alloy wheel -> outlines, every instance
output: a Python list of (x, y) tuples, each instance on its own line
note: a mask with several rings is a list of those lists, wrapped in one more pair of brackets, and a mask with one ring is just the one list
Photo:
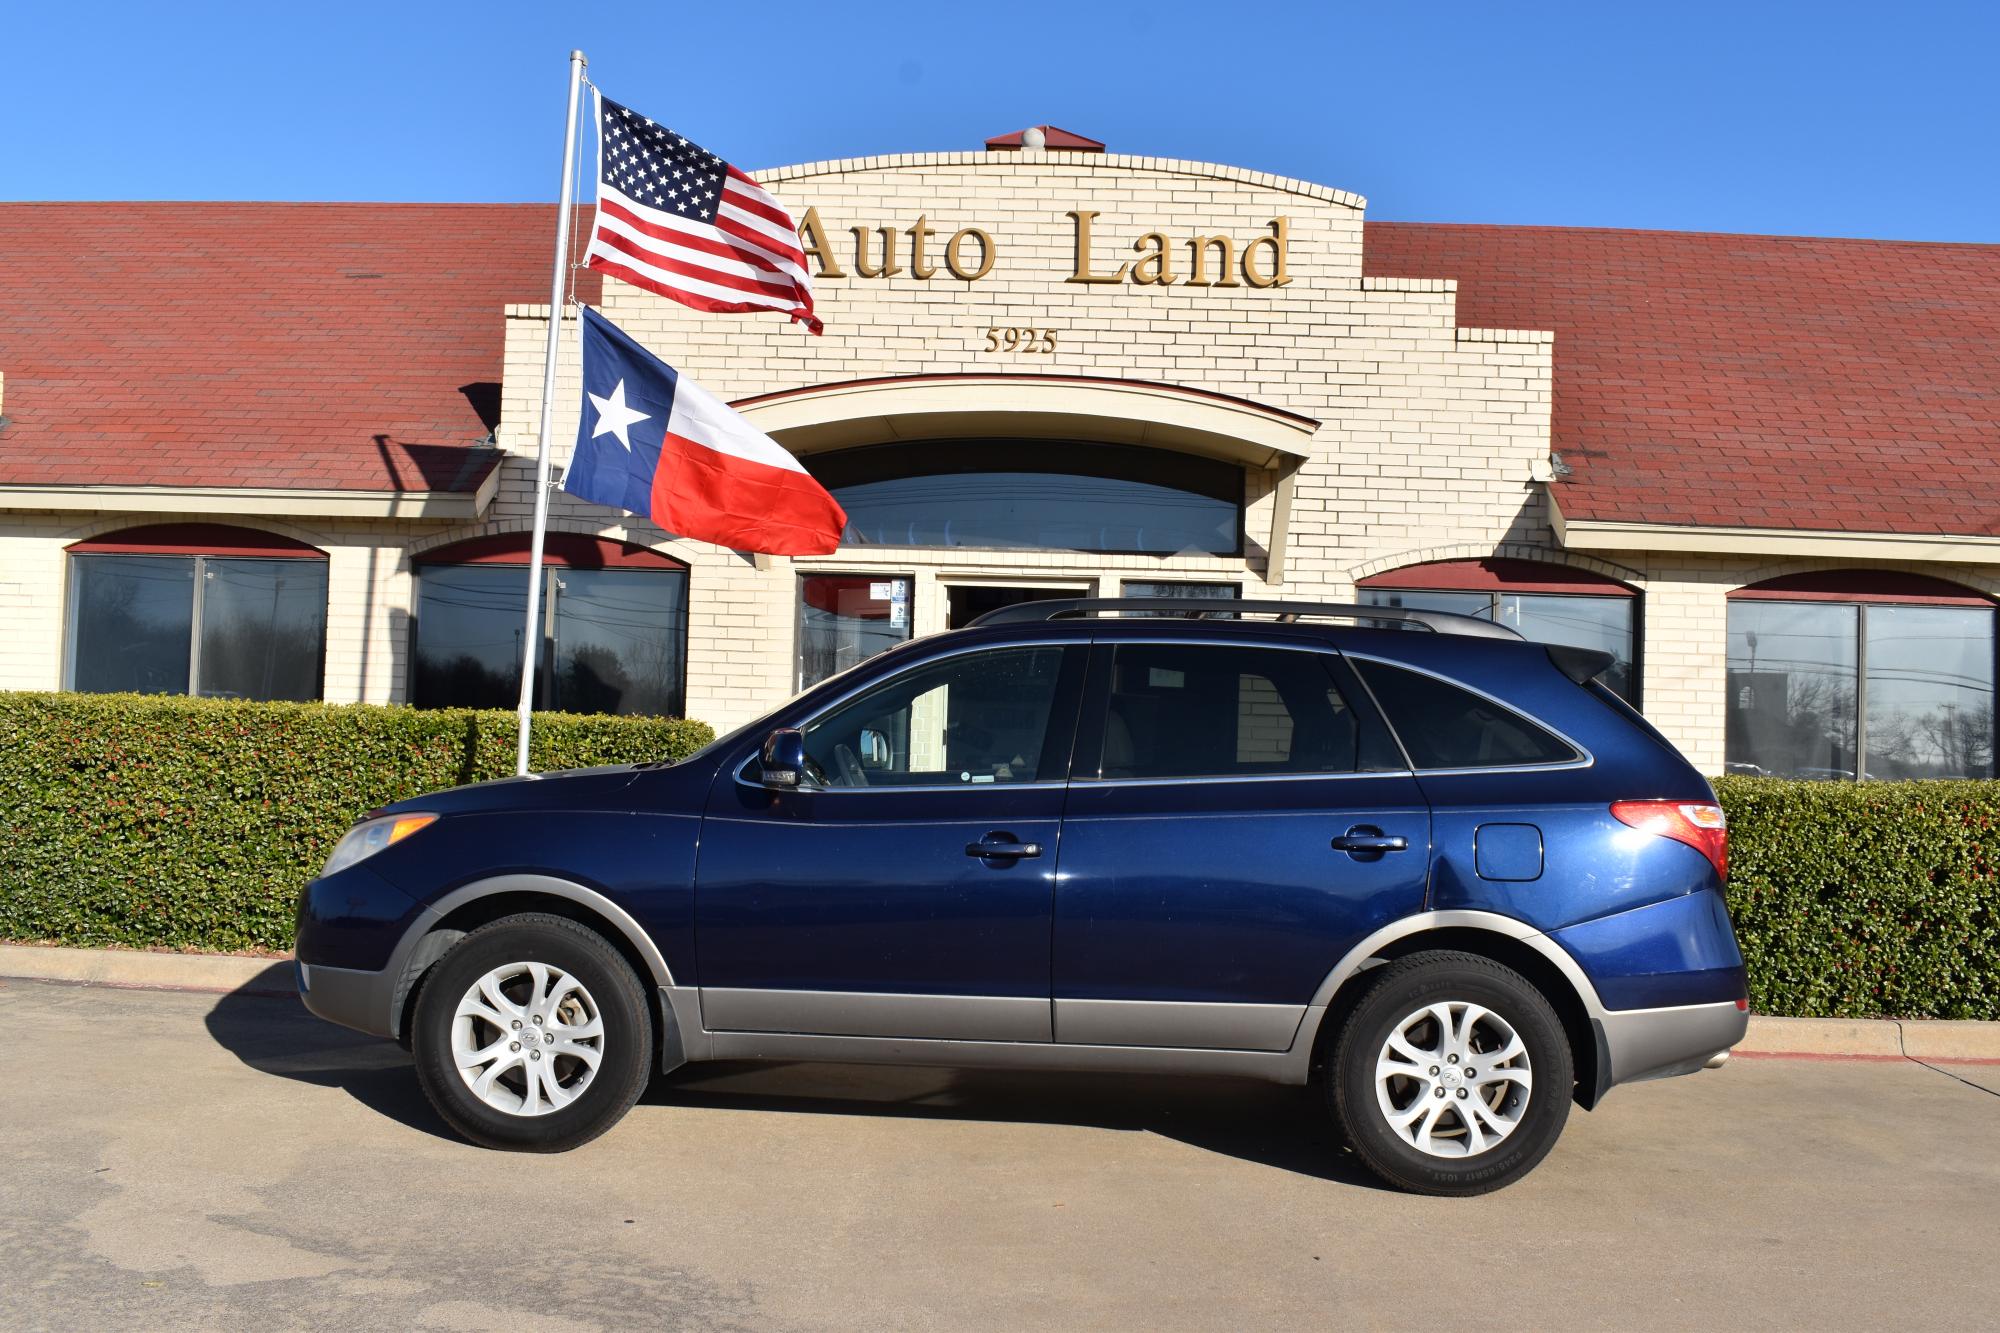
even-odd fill
[(457, 1006), (451, 1030), (452, 1061), (470, 1091), (492, 1108), (516, 1116), (544, 1116), (573, 1103), (591, 1085), (604, 1055), (604, 1023), (596, 1002), (580, 981), (562, 970), (541, 962), (507, 962), (485, 973), (465, 993)]
[(1391, 1130), (1408, 1145), (1437, 1158), (1464, 1158), (1486, 1152), (1508, 1138), (1519, 1125), (1532, 1097), (1533, 1077), (1528, 1051), (1515, 1029), (1496, 1012), (1471, 1002), (1431, 1003), (1406, 1015), (1392, 1027), (1377, 1056), (1374, 1079), (1379, 1108)]

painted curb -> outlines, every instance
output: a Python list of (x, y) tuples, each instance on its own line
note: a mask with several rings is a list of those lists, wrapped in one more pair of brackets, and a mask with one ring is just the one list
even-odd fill
[(1736, 1054), (1749, 1055), (2000, 1062), (2000, 1022), (1937, 1020), (1874, 1020), (1793, 1018), (1752, 1015), (1745, 1039), (1734, 1050)]
[(134, 950), (58, 947), (0, 944), (0, 977), (137, 988), (287, 994), (296, 992), (292, 960), (197, 954), (157, 953)]

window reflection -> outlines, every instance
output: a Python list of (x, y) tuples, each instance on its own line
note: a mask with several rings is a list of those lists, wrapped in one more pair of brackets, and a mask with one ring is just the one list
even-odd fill
[(1050, 549), (1109, 552), (1238, 554), (1244, 473), (1235, 465), (1166, 451), (1086, 443), (1041, 441), (947, 441), (870, 446), (809, 459), (809, 467), (848, 512), (842, 544), (999, 549)]
[(1993, 777), (1994, 612), (1991, 608), (1745, 600), (1730, 602), (1729, 622), (1727, 762), (1731, 772), (1821, 779)]
[(70, 686), (81, 692), (191, 693), (216, 698), (307, 700), (320, 698), (327, 598), (327, 564), (317, 559), (215, 557), (196, 555), (81, 554), (73, 556)]
[[(552, 568), (544, 571), (545, 634), (539, 648), (547, 668), (538, 672), (537, 706), (573, 712), (678, 715), (683, 708), (687, 578), (681, 570)], [(528, 572), (524, 565), (426, 565), (419, 570), (416, 644), (413, 658), (412, 701), (419, 707), (513, 707), (518, 700)]]
[(1729, 772), (1813, 778), (1855, 778), (1854, 762), (1858, 608), (1853, 604), (1743, 601), (1730, 604), (1727, 665), (1728, 711), (1725, 755)]
[(1358, 590), (1361, 604), (1447, 612), (1494, 620), (1515, 630), (1531, 641), (1587, 648), (1607, 652), (1615, 659), (1599, 680), (1627, 701), (1636, 699), (1635, 597), (1471, 591), (1398, 590), (1372, 587)]
[(800, 580), (800, 620), (797, 671), (800, 690), (809, 687), (911, 637), (911, 579), (900, 576), (858, 575), (803, 575)]

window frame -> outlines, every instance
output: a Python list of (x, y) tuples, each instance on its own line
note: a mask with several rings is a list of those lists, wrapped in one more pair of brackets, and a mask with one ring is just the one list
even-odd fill
[[(1348, 664), (1347, 655), (1330, 644), (1238, 636), (1143, 634), (1128, 636), (1094, 639), (1073, 747), (1069, 782), (1103, 787), (1199, 785), (1396, 778), (1412, 776), (1407, 753), (1374, 698)], [(1114, 651), (1126, 646), (1163, 645), (1178, 647), (1225, 647), (1297, 652), (1318, 656), (1331, 686), (1357, 714), (1357, 724), (1365, 731), (1374, 727), (1404, 761), (1402, 767), (1329, 772), (1214, 775), (1144, 778), (1103, 778), (1102, 765)], [(1357, 740), (1357, 755), (1366, 748), (1366, 738)], [(1093, 771), (1080, 770), (1079, 764), (1095, 764)]]
[[(326, 576), (326, 590), (320, 604), (311, 701), (324, 701), (331, 592), (330, 556), (312, 545), (262, 530), (218, 524), (144, 524), (120, 529), (66, 545), (63, 581), (64, 623), (58, 689), (75, 694), (81, 608), (79, 560), (157, 559), (190, 561), (191, 575), (187, 684), (183, 691), (162, 697), (203, 698), (200, 669), (207, 562), (293, 560), (319, 568)], [(236, 535), (254, 540), (231, 544)]]
[[(1731, 590), (1727, 595), (1724, 632), (1724, 767), (1733, 762), (1758, 763), (1755, 759), (1731, 761), (1728, 754), (1731, 721), (1736, 711), (1728, 682), (1731, 661), (1729, 645), (1735, 634), (1729, 615), (1738, 604), (1776, 604), (1797, 607), (1838, 606), (1854, 608), (1854, 637), (1853, 778), (1794, 778), (1798, 781), (1856, 781), (1992, 780), (2000, 777), (2000, 707), (1996, 707), (1992, 731), (1988, 738), (1993, 772), (1983, 779), (1874, 778), (1868, 775), (1868, 620), (1870, 608), (1984, 610), (1989, 617), (1988, 654), (1996, 702), (2000, 704), (2000, 605), (1970, 588), (1930, 575), (1911, 576), (1962, 590), (1962, 595), (1882, 592), (1850, 592), (1788, 585), (1827, 581), (1816, 575), (1784, 576)], [(1870, 576), (1901, 575), (1901, 571), (1857, 570), (1829, 572), (1865, 585)]]

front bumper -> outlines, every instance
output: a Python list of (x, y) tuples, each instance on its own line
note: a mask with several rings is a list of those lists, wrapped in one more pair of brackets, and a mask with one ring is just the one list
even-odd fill
[(1597, 1096), (1620, 1084), (1677, 1076), (1712, 1066), (1746, 1035), (1749, 1014), (1736, 1000), (1716, 1003), (1604, 1012), (1595, 1022), (1599, 1046)]

